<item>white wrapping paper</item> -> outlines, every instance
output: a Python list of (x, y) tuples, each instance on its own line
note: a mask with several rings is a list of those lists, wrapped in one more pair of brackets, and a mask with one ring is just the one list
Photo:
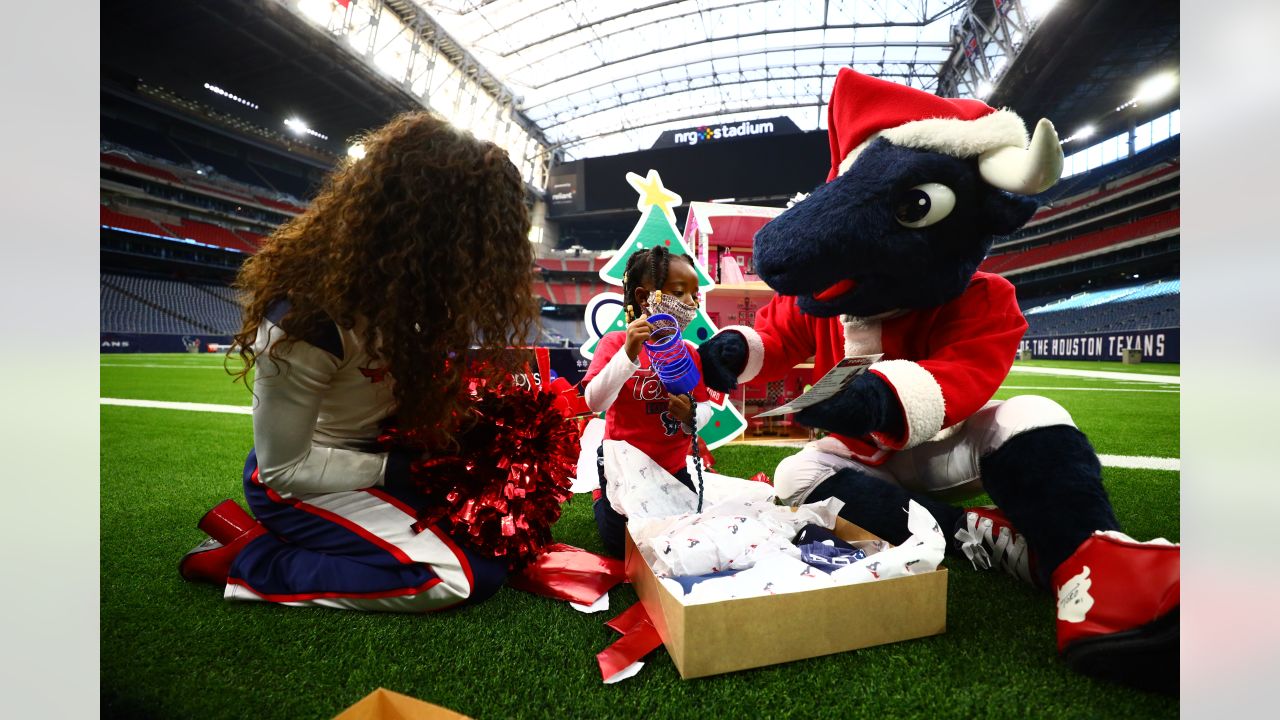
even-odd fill
[(933, 572), (942, 561), (945, 551), (945, 538), (933, 517), (920, 505), (911, 501), (908, 512), (908, 527), (912, 535), (901, 545), (880, 550), (862, 560), (828, 574), (799, 560), (794, 554), (783, 550), (755, 554), (755, 563), (751, 568), (730, 576), (713, 578), (699, 582), (685, 595), (679, 582), (663, 580), (665, 587), (684, 604), (710, 603), (731, 599), (802, 591), (886, 579), (911, 574)]
[(701, 515), (686, 513), (678, 516), (629, 520), (628, 527), (637, 548), (658, 577), (698, 576), (729, 569), (752, 568), (760, 558), (777, 552), (798, 559), (801, 553), (790, 541), (805, 524), (813, 523), (832, 528), (843, 502), (834, 498), (803, 506), (795, 510), (766, 501), (731, 498), (707, 506)]
[(924, 508), (914, 501), (910, 501), (908, 513), (908, 529), (912, 533), (908, 540), (898, 546), (889, 548), (831, 573), (831, 577), (837, 585), (852, 584), (934, 571), (944, 558), (946, 543), (945, 538), (935, 519)]

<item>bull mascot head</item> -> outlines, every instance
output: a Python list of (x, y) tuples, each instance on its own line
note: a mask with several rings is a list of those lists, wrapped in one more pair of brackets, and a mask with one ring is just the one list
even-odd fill
[(996, 110), (977, 100), (948, 99), (843, 69), (838, 74), (829, 106), (831, 169), (827, 183), (762, 228), (754, 239), (754, 265), (761, 279), (781, 294), (795, 296), (802, 311), (821, 318), (842, 315), (866, 317), (890, 311), (936, 307), (962, 294), (996, 237), (1017, 230), (1031, 217), (1038, 204), (1030, 197), (1051, 187), (1060, 176), (1064, 157), (1055, 131), (1049, 120), (1039, 120), (1029, 141), (1022, 120), (1010, 110)]

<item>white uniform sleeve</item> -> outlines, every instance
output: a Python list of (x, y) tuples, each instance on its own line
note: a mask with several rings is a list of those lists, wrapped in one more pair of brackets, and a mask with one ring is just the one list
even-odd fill
[(282, 363), (270, 358), (266, 348), (282, 339), (285, 334), (276, 325), (264, 321), (255, 345), (258, 350), (253, 401), (254, 439), (261, 482), (284, 496), (302, 493), (321, 493), (361, 489), (383, 484), (387, 454), (317, 446), (312, 443), (322, 398), (340, 363), (334, 356), (304, 341), (299, 341), (281, 349)]
[(698, 430), (703, 429), (711, 419), (714, 411), (710, 404), (706, 402), (701, 402), (697, 404), (695, 412), (695, 422)]
[(584, 395), (587, 405), (593, 412), (598, 413), (607, 411), (628, 379), (632, 377), (640, 366), (638, 361), (631, 360), (623, 348), (619, 349), (601, 371), (587, 384)]

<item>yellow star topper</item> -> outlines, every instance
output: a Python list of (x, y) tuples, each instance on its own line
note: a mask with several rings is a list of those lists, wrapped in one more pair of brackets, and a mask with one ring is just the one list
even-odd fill
[(642, 212), (649, 206), (658, 205), (674, 224), (675, 220), (673, 208), (682, 202), (681, 196), (665, 188), (657, 171), (649, 169), (646, 178), (629, 171), (626, 176), (627, 181), (640, 195), (636, 207)]

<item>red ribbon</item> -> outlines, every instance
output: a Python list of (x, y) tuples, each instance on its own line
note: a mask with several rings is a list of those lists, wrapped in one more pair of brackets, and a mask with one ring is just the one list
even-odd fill
[(606, 681), (622, 670), (646, 656), (662, 644), (661, 638), (641, 604), (637, 602), (606, 625), (624, 634), (621, 638), (596, 655), (602, 675), (602, 679)]

